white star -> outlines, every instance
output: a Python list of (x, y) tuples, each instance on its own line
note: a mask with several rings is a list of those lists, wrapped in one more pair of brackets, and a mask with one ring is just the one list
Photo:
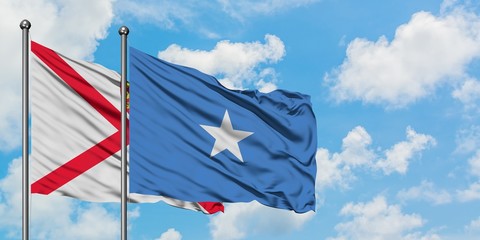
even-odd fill
[(210, 157), (212, 157), (224, 150), (228, 150), (242, 162), (243, 160), (238, 143), (240, 141), (254, 133), (252, 132), (242, 131), (233, 129), (231, 121), (227, 109), (225, 113), (220, 127), (216, 127), (203, 125), (200, 125), (204, 130), (208, 132), (211, 136), (215, 138), (215, 141)]

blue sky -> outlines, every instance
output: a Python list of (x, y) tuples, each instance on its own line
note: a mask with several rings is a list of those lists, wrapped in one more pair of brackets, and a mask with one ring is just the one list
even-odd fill
[[(186, 239), (478, 239), (480, 235), (480, 13), (480, 5), (476, 1), (444, 0), (404, 1), (304, 0), (214, 1), (124, 0), (52, 1), (2, 0), (0, 4), (0, 24), (2, 31), (0, 79), (2, 102), (0, 109), (0, 239), (18, 239), (20, 235), (20, 184), (21, 34), (18, 24), (25, 17), (32, 22), (31, 35), (33, 39), (70, 57), (91, 60), (119, 71), (119, 26), (126, 25), (130, 28), (129, 45), (166, 60), (194, 67), (216, 76), (225, 86), (269, 91), (278, 88), (310, 94), (318, 127), (317, 176), (317, 212), (301, 214), (265, 207), (255, 203), (228, 204), (223, 214), (209, 216), (196, 212), (174, 208), (162, 203), (129, 205), (130, 238), (171, 240)], [(119, 235), (119, 204), (93, 204), (60, 197), (33, 196), (32, 211), (32, 239), (117, 239)]]

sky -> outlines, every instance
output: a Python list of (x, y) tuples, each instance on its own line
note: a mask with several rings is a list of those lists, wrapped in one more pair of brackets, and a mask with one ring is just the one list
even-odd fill
[[(21, 235), (21, 40), (20, 20), (29, 19), (32, 25), (30, 38), (69, 57), (96, 62), (116, 71), (120, 69), (120, 40), (118, 29), (124, 25), (129, 27), (128, 42), (130, 46), (168, 61), (196, 68), (214, 76), (227, 87), (238, 89), (258, 89), (264, 93), (280, 88), (310, 95), (317, 123), (317, 144), (316, 211), (303, 214), (267, 207), (254, 202), (225, 204), (225, 212), (210, 216), (197, 212), (172, 207), (162, 203), (129, 205), (129, 239), (185, 240), (290, 239), (478, 239), (480, 235), (480, 5), (477, 1), (461, 0), (384, 1), (326, 0), (213, 0), (209, 1), (189, 0), (182, 1), (164, 0), (62, 0), (0, 0), (0, 26), (2, 30), (0, 49), (0, 97), (0, 223), (0, 239), (19, 239)], [(72, 198), (32, 195), (31, 239), (118, 239), (120, 235), (120, 204), (103, 204), (83, 202)]]

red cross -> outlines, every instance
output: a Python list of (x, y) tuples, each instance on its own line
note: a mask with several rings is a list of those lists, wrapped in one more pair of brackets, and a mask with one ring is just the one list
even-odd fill
[(39, 179), (31, 185), (31, 193), (48, 194), (56, 190), (73, 179), (82, 174), (104, 160), (117, 152), (121, 149), (120, 118), (120, 111), (113, 105), (89, 83), (69, 65), (54, 51), (32, 41), (31, 46), (32, 52), (41, 60), (65, 82), (69, 86), (75, 91), (99, 113), (119, 131), (106, 138), (43, 177)]

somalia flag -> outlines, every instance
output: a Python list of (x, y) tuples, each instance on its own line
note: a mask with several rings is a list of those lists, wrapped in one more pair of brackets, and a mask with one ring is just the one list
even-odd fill
[(224, 87), (213, 77), (194, 69), (169, 63), (130, 47), (130, 192), (142, 194), (166, 196), (185, 201), (248, 202), (255, 200), (265, 205), (277, 208), (293, 210), (300, 213), (315, 210), (316, 142), (316, 123), (309, 96), (298, 93), (278, 90), (266, 94), (255, 91), (230, 90)]

